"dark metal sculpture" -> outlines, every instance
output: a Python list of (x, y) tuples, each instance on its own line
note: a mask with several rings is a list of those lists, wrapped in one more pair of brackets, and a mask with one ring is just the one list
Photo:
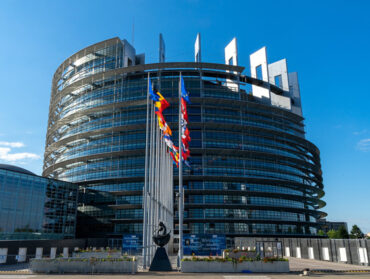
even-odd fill
[(155, 243), (157, 245), (161, 247), (165, 246), (169, 241), (170, 239), (170, 232), (167, 233), (167, 229), (163, 222), (160, 222), (159, 225), (159, 227), (156, 233), (156, 234), (153, 235), (153, 240)]
[(156, 252), (152, 261), (151, 265), (149, 269), (151, 271), (171, 271), (172, 269), (166, 250), (162, 247), (164, 246), (169, 242), (170, 238), (170, 232), (167, 233), (167, 229), (163, 222), (159, 222), (159, 224), (158, 228), (156, 232), (153, 236), (153, 240), (158, 247), (157, 246)]

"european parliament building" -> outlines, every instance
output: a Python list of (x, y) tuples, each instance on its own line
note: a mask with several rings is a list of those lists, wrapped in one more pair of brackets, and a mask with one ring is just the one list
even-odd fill
[[(184, 233), (201, 234), (225, 234), (229, 236), (315, 236), (319, 226), (318, 219), (327, 216), (320, 209), (326, 205), (321, 199), (324, 195), (319, 150), (314, 144), (306, 140), (297, 73), (288, 73), (286, 59), (271, 63), (267, 62), (266, 47), (250, 55), (250, 71), (239, 65), (236, 38), (225, 47), (225, 64), (207, 63), (201, 60), (200, 36), (195, 43), (195, 62), (165, 62), (165, 49), (163, 39), (160, 35), (159, 63), (145, 64), (145, 54), (137, 54), (135, 48), (126, 41), (116, 37), (87, 47), (67, 58), (58, 68), (53, 77), (44, 161), (43, 175), (51, 178), (79, 183), (80, 194), (77, 228), (77, 237), (91, 237), (120, 238), (124, 234), (142, 233), (143, 219), (142, 197), (144, 182), (148, 72), (152, 82), (171, 105), (164, 114), (174, 133), (173, 139), (177, 139), (178, 115), (178, 84), (180, 72), (184, 80), (192, 103), (188, 106), (190, 135), (191, 167), (183, 168), (183, 179), (185, 200), (184, 215)], [(174, 193), (178, 188), (178, 170), (174, 166)], [(178, 216), (176, 196), (174, 194), (175, 216)]]

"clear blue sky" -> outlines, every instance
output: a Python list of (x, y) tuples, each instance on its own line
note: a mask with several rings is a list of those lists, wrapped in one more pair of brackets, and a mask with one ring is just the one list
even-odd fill
[(328, 219), (334, 221), (347, 221), (351, 227), (356, 222), (364, 232), (370, 232), (370, 93), (368, 82), (370, 78), (370, 1), (219, 1), (215, 0), (161, 1), (107, 1), (18, 1), (2, 0), (0, 5), (0, 162), (19, 165), (41, 175), (52, 76), (57, 67), (69, 56), (88, 45), (116, 36), (132, 41), (132, 26), (134, 21), (135, 28), (134, 45), (137, 51), (146, 53), (147, 62), (156, 62), (158, 58), (158, 34), (162, 32), (166, 43), (167, 61), (192, 61), (194, 41), (197, 31), (202, 34), (202, 61), (224, 63), (223, 49), (234, 36), (238, 38), (239, 64), (249, 67), (249, 54), (263, 46), (267, 47), (269, 63), (287, 57), (289, 71), (297, 71), (299, 75), (307, 138), (320, 147), (327, 206), (323, 209), (329, 214)]

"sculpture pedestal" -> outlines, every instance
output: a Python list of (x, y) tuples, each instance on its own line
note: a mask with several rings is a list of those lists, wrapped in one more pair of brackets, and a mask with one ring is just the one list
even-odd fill
[(170, 262), (167, 254), (165, 248), (161, 247), (158, 247), (156, 251), (155, 255), (150, 266), (149, 271), (172, 271), (171, 263)]

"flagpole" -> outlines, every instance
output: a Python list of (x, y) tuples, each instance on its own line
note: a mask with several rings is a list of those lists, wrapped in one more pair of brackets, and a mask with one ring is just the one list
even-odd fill
[(179, 229), (179, 258), (180, 262), (179, 264), (181, 269), (181, 263), (183, 256), (183, 187), (182, 166), (182, 125), (181, 104), (181, 78), (182, 74), (180, 71), (179, 84), (179, 119), (178, 124), (179, 130), (178, 135), (179, 133), (179, 176), (178, 174), (179, 180), (179, 192), (178, 201)]
[(143, 225), (143, 268), (146, 269), (147, 261), (146, 256), (147, 258), (147, 239), (148, 229), (147, 224), (148, 220), (147, 211), (148, 210), (147, 205), (148, 179), (148, 174), (149, 148), (148, 143), (149, 145), (149, 93), (150, 75), (148, 72), (147, 91), (147, 105), (146, 126), (146, 139), (145, 160), (145, 170), (143, 196)]

